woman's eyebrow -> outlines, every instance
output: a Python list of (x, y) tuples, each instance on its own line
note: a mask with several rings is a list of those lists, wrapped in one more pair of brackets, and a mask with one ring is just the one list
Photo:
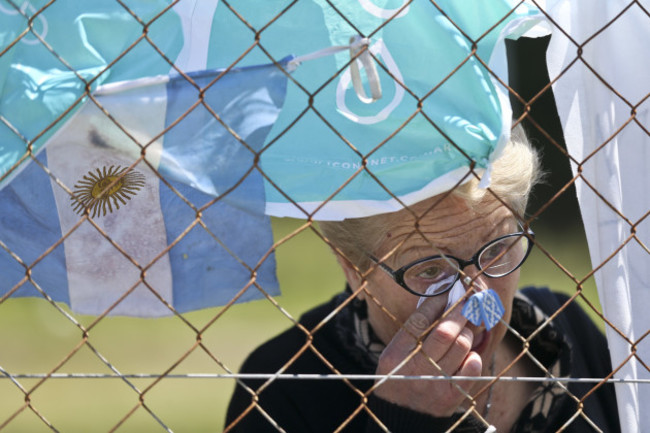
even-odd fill
[[(397, 249), (393, 255), (396, 262), (403, 266), (416, 260), (427, 257), (439, 255), (444, 256), (452, 255), (449, 249), (435, 244), (432, 241), (425, 237), (419, 237), (423, 242), (422, 244), (414, 245), (404, 249)], [(417, 251), (417, 258), (404, 261), (402, 260), (403, 256), (413, 251)]]
[(503, 234), (496, 235), (495, 232), (499, 231), (506, 221), (512, 218), (512, 216), (504, 216), (504, 217), (494, 224), (492, 228), (485, 237), (480, 240), (486, 243), (491, 241), (497, 237), (503, 235)]

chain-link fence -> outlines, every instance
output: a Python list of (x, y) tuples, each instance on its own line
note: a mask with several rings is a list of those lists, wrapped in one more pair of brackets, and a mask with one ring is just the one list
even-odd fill
[[(360, 285), (342, 293), (346, 281), (332, 248), (341, 252), (316, 223), (318, 210), (302, 210), (304, 219), (273, 219), (273, 243), (265, 248), (258, 263), (246, 263), (233, 245), (202, 218), (254, 173), (273, 185), (290, 204), (302, 206), (265, 172), (260, 160), (305, 116), (311, 115), (329, 128), (333, 138), (355, 150), (355, 144), (323, 114), (315, 100), (364, 54), (369, 54), (381, 75), (401, 83), (385, 57), (365, 45), (330, 76), (322, 77), (321, 86), (307, 89), (265, 43), (267, 36), (306, 0), (259, 5), (260, 15), (250, 15), (255, 8), (235, 1), (210, 2), (248, 37), (244, 40), (223, 40), (235, 53), (225, 70), (206, 80), (182, 69), (172, 45), (160, 46), (160, 24), (184, 2), (178, 1), (141, 16), (142, 4), (117, 0), (113, 17), (96, 25), (116, 25), (115, 40), (120, 39), (119, 20), (128, 20), (141, 29), (137, 38), (117, 45), (126, 47), (94, 71), (77, 70), (58, 48), (65, 35), (53, 36), (48, 14), (71, 3), (2, 0), (0, 13), (24, 20), (22, 30), (4, 33), (0, 45), (0, 63), (10, 64), (16, 47), (28, 44), (57, 59), (62, 70), (73, 75), (81, 96), (59, 102), (57, 117), (29, 136), (6, 114), (14, 101), (2, 101), (3, 140), (19, 139), (25, 150), (0, 178), (9, 185), (26, 164), (39, 171), (73, 203), (76, 219), (44, 248), (26, 257), (0, 236), (0, 251), (22, 270), (0, 298), (0, 430), (20, 432), (55, 431), (237, 431), (253, 418), (263, 420), (270, 431), (293, 431), (266, 398), (280, 382), (290, 390), (330, 390), (329, 398), (357, 402), (331, 417), (318, 431), (357, 431), (361, 417), (381, 429), (390, 429), (371, 407), (371, 396), (384, 381), (449, 383), (450, 377), (434, 374), (360, 374), (341, 371), (337, 360), (329, 359), (318, 338), (347, 322), (351, 329), (363, 328), (363, 316), (343, 319), (362, 296), (389, 321), (397, 321), (398, 312), (369, 291), (371, 272), (380, 272), (381, 263), (354, 269)], [(442, 14), (452, 28), (464, 36), (471, 51), (427, 95), (415, 94), (404, 85), (402, 90), (421, 103), (454, 76), (471, 58), (507, 89), (513, 108), (514, 128), (523, 127), (535, 147), (542, 153), (546, 179), (532, 193), (526, 215), (518, 215), (524, 228), (534, 228), (533, 251), (521, 271), (520, 286), (542, 285), (566, 293), (525, 332), (510, 325), (506, 334), (516, 349), (512, 358), (495, 363), (467, 396), (455, 421), (444, 428), (452, 431), (472, 417), (484, 430), (508, 417), (494, 408), (508, 400), (502, 389), (523, 384), (533, 405), (519, 407), (530, 422), (553, 418), (555, 396), (563, 395), (565, 407), (573, 408), (558, 428), (569, 431), (578, 424), (594, 431), (610, 431), (607, 423), (617, 411), (614, 401), (600, 396), (614, 380), (612, 373), (595, 376), (567, 371), (562, 359), (541, 359), (539, 353), (554, 352), (538, 344), (559, 344), (551, 321), (577, 320), (575, 305), (580, 305), (601, 330), (612, 330), (628, 343), (631, 353), (621, 365), (613, 365), (614, 373), (633, 358), (648, 371), (648, 361), (635, 353), (649, 331), (629, 337), (601, 310), (594, 276), (624, 248), (624, 244), (598, 265), (590, 262), (574, 190), (576, 182), (586, 181), (580, 169), (573, 175), (569, 163), (582, 167), (593, 155), (578, 158), (567, 151), (551, 89), (577, 64), (586, 65), (606, 88), (617, 95), (618, 83), (608, 81), (583, 58), (591, 42), (632, 10), (650, 17), (642, 2), (633, 1), (594, 31), (592, 37), (582, 42), (572, 40), (574, 57), (563, 71), (548, 77), (545, 58), (550, 36), (506, 42), (510, 78), (499, 76), (479, 54), (478, 43), (510, 18), (516, 7), (473, 36), (445, 12), (445, 7), (432, 0), (425, 5)], [(204, 107), (252, 158), (240, 174), (241, 178), (224, 195), (194, 203), (173, 181), (179, 180), (151, 162), (156, 138), (170, 133), (197, 107)], [(197, 95), (170, 124), (161, 126), (144, 142), (125, 125), (94, 91), (98, 83), (130, 55), (139, 55), (143, 45), (166, 67), (195, 89)], [(302, 92), (306, 105), (297, 108), (297, 116), (281, 131), (273, 130), (261, 148), (248, 143), (208, 99), (209, 91), (245, 61), (250, 52), (267, 61)], [(95, 315), (75, 314), (53, 294), (49, 277), (34, 272), (82, 229), (98, 233), (104, 247), (117, 251), (137, 277)], [(154, 276), (157, 265), (197, 228), (221, 245), (248, 277), (221, 306), (192, 312), (177, 308), (158, 287)], [(95, 114), (115, 126), (139, 145), (131, 166), (98, 168), (72, 184), (39, 157), (38, 143), (51, 138), (84, 101), (96, 107)], [(117, 238), (98, 220), (127, 205), (145, 184), (142, 169), (147, 166), (160, 181), (160, 188), (172, 193), (193, 215), (180, 230), (154, 249), (146, 262), (130, 256), (126, 238)], [(261, 372), (239, 372), (243, 361), (255, 347), (291, 326), (302, 343), (281, 363)], [(166, 317), (154, 319), (111, 317), (129, 297), (143, 290), (154, 295)], [(388, 145), (393, 134), (365, 154), (358, 151), (359, 164), (330, 196), (333, 200), (354, 178), (366, 173), (380, 183), (370, 162), (376, 150)], [(643, 118), (636, 115), (648, 95), (640, 101), (627, 101), (631, 116), (619, 122), (612, 138), (634, 123), (649, 135)], [(276, 297), (273, 288), (258, 279), (265, 261), (276, 260), (282, 296)], [(384, 15), (374, 34), (356, 33), (370, 40), (418, 2), (405, 1)], [(635, 234), (646, 218), (622, 214), (616, 204), (608, 204), (631, 226), (630, 239), (649, 251)], [(319, 319), (300, 320), (302, 313), (335, 297), (337, 303)], [(336, 2), (315, 2), (331, 15), (345, 21), (344, 7)], [(541, 5), (537, 4), (553, 33), (569, 34)], [(593, 399), (607, 400), (606, 412), (595, 417), (586, 408)], [(305, 356), (317, 357), (320, 367), (308, 372), (299, 369)], [(366, 352), (384, 350), (381, 339), (368, 337)], [(462, 181), (480, 175), (475, 161), (469, 161)], [(232, 406), (226, 422), (226, 409), (236, 387), (243, 406)], [(524, 361), (539, 372), (531, 377), (518, 368)], [(16, 298), (29, 285), (38, 299)], [(284, 408), (298, 418), (314, 416), (297, 408)], [(409, 236), (428, 238), (417, 223)], [(239, 304), (251, 291), (263, 299)], [(21, 200), (43, 200), (37, 191)], [(596, 152), (607, 152), (608, 141), (598, 144)], [(391, 253), (376, 260), (390, 264)], [(595, 364), (607, 364), (603, 359), (590, 359)], [(293, 41), (286, 38), (288, 55)], [(25, 88), (26, 93), (46, 90)], [(412, 116), (420, 114), (420, 103)]]

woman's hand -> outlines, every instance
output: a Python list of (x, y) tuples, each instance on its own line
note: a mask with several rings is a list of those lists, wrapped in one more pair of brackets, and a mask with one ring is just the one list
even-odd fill
[[(442, 315), (444, 307), (430, 297), (413, 313), (393, 338), (380, 357), (377, 374), (421, 375), (480, 376), (482, 368), (481, 356), (471, 350), (473, 342), (473, 332), (466, 326), (467, 320), (461, 313), (461, 307), (454, 308), (426, 336), (425, 331)], [(377, 388), (374, 395), (391, 402), (424, 413), (439, 417), (451, 416), (466, 398), (456, 385), (467, 391), (476, 382), (470, 381), (408, 380), (392, 380), (388, 379)], [(418, 339), (422, 341), (422, 347), (401, 367), (396, 371), (392, 371), (416, 350)], [(442, 371), (430, 361), (435, 361)]]

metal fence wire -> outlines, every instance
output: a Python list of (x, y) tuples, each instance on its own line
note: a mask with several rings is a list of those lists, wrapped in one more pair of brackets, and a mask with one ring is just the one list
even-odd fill
[[(332, 275), (336, 266), (330, 243), (309, 211), (302, 220), (274, 220), (275, 240), (264, 259), (276, 253), (284, 296), (274, 297), (256, 278), (261, 263), (247, 263), (236, 257), (251, 275), (249, 281), (225, 306), (189, 313), (179, 313), (148, 279), (154, 265), (194, 228), (211, 231), (202, 220), (202, 213), (219, 201), (219, 197), (205, 204), (191, 202), (146, 160), (148, 145), (140, 142), (141, 156), (127, 169), (116, 168), (106, 190), (127, 178), (134, 168), (148, 163), (166, 189), (170, 188), (197, 215), (179, 236), (171, 241), (148, 263), (139, 263), (95, 221), (105, 211), (91, 200), (78, 202), (79, 218), (76, 224), (33, 261), (26, 260), (0, 240), (0, 247), (25, 269), (23, 278), (13, 287), (1, 287), (6, 294), (0, 299), (0, 430), (7, 431), (232, 431), (251, 413), (262, 414), (276, 431), (286, 431), (258, 401), (268, 387), (279, 381), (332, 381), (345, 383), (358, 397), (358, 407), (334, 429), (345, 432), (359, 413), (368, 414), (381, 429), (387, 429), (368, 407), (368, 399), (378, 385), (362, 388), (356, 384), (371, 381), (457, 381), (443, 375), (412, 376), (395, 373), (387, 375), (344, 375), (312, 344), (315, 335), (356, 298), (352, 293), (328, 316), (311, 328), (299, 322), (301, 313), (344, 289), (343, 275)], [(636, 348), (650, 331), (635, 340), (614, 325), (602, 311), (594, 287), (594, 275), (604, 266), (589, 263), (573, 188), (582, 175), (569, 173), (569, 160), (579, 166), (584, 162), (567, 151), (554, 107), (552, 89), (575, 64), (590, 66), (582, 56), (587, 42), (572, 40), (575, 59), (563, 73), (549, 78), (545, 73), (544, 54), (548, 38), (508, 41), (510, 80), (497, 75), (477, 53), (477, 43), (452, 21), (473, 47), (471, 55), (508, 89), (515, 114), (514, 127), (523, 126), (535, 146), (543, 152), (547, 179), (535, 192), (523, 224), (537, 229), (533, 254), (522, 270), (522, 282), (546, 284), (550, 274), (568, 299), (529, 336), (523, 336), (510, 326), (507, 330), (522, 347), (516, 359), (500, 371), (475, 379), (484, 384), (476, 394), (468, 395), (462, 419), (449, 428), (453, 431), (464, 417), (472, 415), (489, 427), (481, 405), (494, 383), (529, 382), (557, 388), (575, 402), (575, 411), (560, 430), (568, 428), (579, 419), (598, 432), (602, 428), (583, 411), (583, 403), (603, 386), (621, 381), (612, 376), (632, 358), (649, 371), (650, 361), (636, 356)], [(90, 225), (141, 274), (114, 304), (97, 316), (78, 315), (51, 298), (47, 281), (33, 279), (31, 270), (82, 227)], [(531, 338), (547, 329), (548, 323), (577, 302), (602, 329), (613, 329), (629, 344), (632, 353), (622, 365), (613, 365), (613, 373), (603, 377), (566, 377), (550, 370), (529, 351)], [(0, 13), (20, 14), (27, 20), (24, 28), (13, 40), (1, 42), (0, 62), (7, 61), (13, 47), (20, 43), (40, 44), (72, 72), (86, 91), (36, 137), (24, 138), (19, 126), (0, 116), (5, 127), (25, 142), (24, 155), (0, 180), (7, 178), (25, 161), (33, 162), (73, 198), (76, 186), (64, 183), (39, 160), (32, 145), (63, 121), (81, 100), (91, 100), (109, 120), (122, 127), (91, 90), (95, 81), (76, 71), (43, 35), (46, 12), (58, 6), (59, 0), (52, 0), (41, 5), (28, 1), (2, 0)], [(292, 325), (304, 335), (304, 345), (275, 372), (267, 374), (238, 373), (243, 358), (256, 345)], [(175, 64), (150, 36), (150, 28), (182, 0), (177, 0), (151, 18), (139, 17), (132, 2), (116, 0), (116, 4), (142, 27), (141, 35), (104, 67), (104, 74), (140, 44), (147, 44), (176, 72), (201, 91), (199, 98), (180, 120), (199, 104), (211, 109), (203, 98), (209, 87), (223, 78), (223, 74), (204, 86)], [(265, 46), (265, 37), (301, 0), (283, 3), (270, 21), (260, 24), (241, 13), (238, 1), (220, 0), (218, 8), (227, 8), (234, 22), (250, 30), (250, 42), (226, 70), (234, 69), (252, 50), (262, 53), (281, 69), (281, 59), (275, 58)], [(109, 317), (112, 311), (142, 284), (170, 311), (171, 317), (156, 319)], [(311, 352), (331, 369), (327, 374), (289, 374), (292, 363), (304, 352)], [(226, 405), (236, 385), (243, 387), (251, 398), (247, 407), (225, 425)], [(539, 377), (514, 377), (508, 372), (517, 360), (526, 357), (547, 373)], [(259, 156), (290, 130), (289, 126), (258, 152), (237, 137), (256, 157), (244, 177), (255, 171), (272, 183), (259, 162)], [(287, 71), (288, 80), (305, 92), (308, 104), (300, 115), (311, 113), (329, 125), (313, 103), (321, 89), (311, 93)], [(27, 284), (35, 286), (43, 300), (17, 299), (11, 295)], [(360, 156), (360, 165), (348, 181), (364, 172), (374, 177), (368, 154)], [(252, 303), (237, 304), (247, 291), (261, 292), (263, 299)], [(615, 134), (636, 120), (638, 103), (630, 100), (630, 115)], [(379, 56), (371, 53), (377, 68), (396, 79)], [(592, 68), (604, 86), (624, 99), (617, 91), (618, 83), (605, 80)], [(387, 26), (411, 3), (407, 1), (380, 25)], [(568, 383), (581, 383), (586, 391), (579, 396), (569, 390)], [(333, 13), (346, 19), (335, 1), (325, 0)], [(373, 300), (390, 320), (393, 307)], [(322, 82), (324, 88), (348, 67), (349, 63)], [(623, 15), (624, 11), (593, 34), (594, 39)], [(630, 223), (630, 234), (643, 222), (618, 215)], [(546, 16), (553, 30), (568, 34), (550, 16)], [(342, 132), (331, 129), (340, 142), (353, 146)], [(639, 8), (650, 18), (640, 1), (631, 1), (628, 8)], [(365, 274), (360, 268), (361, 292), (366, 287)], [(428, 97), (403, 88), (417, 100)], [(438, 86), (459, 71), (466, 58)], [(596, 152), (605, 152), (609, 142), (602, 142)], [(605, 262), (614, 258), (620, 249), (612, 252)], [(430, 0), (431, 8), (440, 8), (436, 1)], [(178, 121), (160, 133), (172, 131)], [(467, 176), (475, 176), (472, 163)], [(425, 235), (414, 227), (414, 235)], [(344, 183), (331, 197), (346, 187)], [(221, 244), (218, 234), (210, 233)]]

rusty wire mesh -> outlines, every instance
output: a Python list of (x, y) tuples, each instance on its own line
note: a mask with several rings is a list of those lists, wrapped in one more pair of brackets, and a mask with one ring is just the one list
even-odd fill
[[(181, 315), (147, 282), (146, 272), (196, 225), (209, 230), (201, 221), (201, 211), (214, 204), (219, 198), (199, 207), (176, 192), (198, 215), (179, 238), (173, 241), (150, 263), (137, 263), (94, 220), (90, 211), (81, 216), (76, 226), (30, 264), (8, 250), (25, 269), (25, 277), (0, 300), (0, 431), (214, 431), (236, 427), (238, 419), (224, 427), (223, 414), (234, 385), (252, 377), (236, 373), (244, 356), (255, 345), (287, 327), (296, 324), (305, 335), (305, 344), (292, 360), (307, 350), (323, 357), (310, 343), (324, 322), (309, 330), (297, 322), (302, 311), (329, 298), (343, 287), (343, 276), (335, 273), (336, 264), (326, 239), (309, 213), (302, 221), (275, 221), (275, 242), (271, 251), (279, 256), (280, 278), (286, 295), (275, 300), (256, 282), (255, 273), (260, 264), (244, 264), (251, 271), (251, 279), (225, 307)], [(522, 124), (562, 176), (553, 173), (531, 204), (525, 224), (541, 226), (532, 258), (523, 271), (522, 282), (535, 283), (551, 274), (570, 297), (558, 314), (571, 303), (578, 301), (601, 326), (613, 328), (634, 348), (647, 334), (634, 342), (614, 326), (601, 311), (594, 289), (593, 276), (601, 266), (590, 267), (572, 195), (575, 182), (582, 176), (568, 174), (568, 159), (580, 165), (566, 150), (553, 113), (551, 87), (563, 74), (530, 85), (523, 72), (515, 69), (510, 83), (495, 75), (508, 89), (516, 112), (515, 125)], [(47, 285), (32, 279), (29, 271), (82, 224), (90, 224), (140, 271), (142, 276), (115, 304), (97, 317), (77, 316), (49, 298)], [(172, 318), (149, 321), (106, 316), (142, 282), (173, 312)], [(365, 404), (369, 391), (358, 390), (351, 381), (360, 378), (342, 375), (332, 367), (331, 375), (319, 377), (283, 375), (283, 368), (275, 374), (254, 376), (264, 384), (258, 388), (248, 388), (252, 401), (240, 418), (252, 411), (262, 411), (255, 399), (271, 382), (282, 380), (344, 380), (359, 396), (359, 404), (354, 414), (368, 410)], [(251, 30), (252, 42), (231, 65), (222, 65), (230, 70), (253, 49), (264, 51), (270, 62), (278, 63), (264, 47), (265, 31), (297, 3), (289, 3), (262, 27), (254, 27), (237, 11), (237, 2), (222, 0), (220, 7), (227, 7), (235, 18)], [(66, 66), (66, 62), (34, 28), (42, 13), (57, 2), (53, 0), (40, 9), (31, 11), (19, 2), (8, 1), (30, 24), (0, 54), (0, 58), (23, 40), (39, 41)], [(175, 5), (175, 1), (146, 23), (123, 2), (116, 0), (142, 27), (141, 37), (106, 67), (106, 71), (139, 43), (149, 43), (167, 63), (188, 81), (193, 82), (149, 37), (148, 28)], [(30, 281), (46, 301), (11, 300), (11, 294)], [(111, 118), (90, 91), (93, 82), (76, 75), (87, 91), (41, 134), (55, 126), (83, 97), (91, 100)], [(234, 304), (246, 290), (257, 290), (266, 296), (264, 300), (244, 305)], [(583, 397), (572, 396), (577, 405), (607, 381), (614, 381), (610, 377), (582, 379), (593, 388)], [(485, 387), (471, 399), (479, 398), (496, 381), (513, 381), (505, 370), (485, 379)], [(47, 172), (31, 150), (36, 138), (25, 141), (24, 161), (30, 159)], [(531, 45), (512, 45), (511, 60), (516, 64), (518, 56), (526, 55)], [(569, 381), (549, 374), (544, 378), (530, 378), (538, 382), (544, 380), (562, 385)], [(575, 42), (575, 62), (586, 62), (580, 55), (586, 42)], [(148, 143), (138, 143), (143, 149), (142, 156), (129, 168), (148, 163), (145, 157)], [(374, 176), (365, 162), (369, 155), (361, 155), (364, 162), (349, 180), (363, 171)], [(440, 380), (444, 377), (396, 377), (392, 380)], [(72, 195), (72, 185), (65, 185), (49, 172), (55, 182)], [(247, 173), (256, 170), (272, 182), (256, 162)], [(616, 84), (601, 79), (603, 84), (616, 94)], [(5, 119), (0, 120), (17, 135), (21, 133)], [(635, 119), (634, 109), (619, 131)], [(342, 142), (351, 145), (339, 131), (332, 130)], [(279, 137), (272, 137), (261, 153), (272, 146)], [(316, 95), (295, 82), (312, 100)], [(310, 110), (327, 122), (311, 104), (303, 112)], [(378, 376), (365, 376), (360, 379), (386, 379)], [(429, 95), (411, 95), (421, 101)], [(210, 106), (197, 99), (196, 105), (202, 104), (210, 111)], [(577, 409), (574, 417), (587, 417)], [(633, 0), (629, 7), (643, 7)], [(159, 173), (160, 181), (173, 188)], [(573, 220), (556, 216), (570, 214)], [(640, 360), (646, 369), (650, 360)], [(518, 335), (526, 348), (527, 339)], [(375, 58), (379, 67), (384, 67), (380, 59)], [(608, 28), (610, 22), (592, 37)], [(333, 75), (323, 86), (337, 78)], [(485, 59), (478, 59), (489, 69)], [(349, 419), (338, 427), (344, 429)], [(518, 357), (527, 355), (524, 348)], [(633, 229), (638, 222), (629, 221)], [(442, 82), (428, 93), (434, 93)]]

